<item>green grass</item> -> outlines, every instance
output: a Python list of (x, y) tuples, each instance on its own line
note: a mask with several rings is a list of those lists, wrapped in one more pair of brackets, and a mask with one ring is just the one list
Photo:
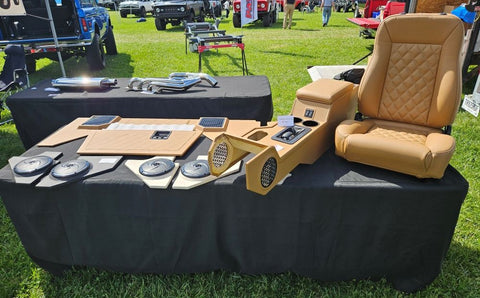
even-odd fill
[[(137, 275), (107, 272), (90, 269), (75, 269), (62, 278), (55, 278), (35, 265), (26, 254), (4, 207), (0, 203), (0, 297), (173, 297), (184, 296), (209, 297), (213, 296), (222, 297), (252, 296), (273, 297), (401, 297), (406, 295), (395, 290), (385, 280), (375, 281), (364, 280), (329, 283), (321, 282), (289, 273), (282, 274), (254, 276), (223, 272), (177, 275)], [(280, 21), (270, 28), (264, 28), (258, 23), (241, 28), (233, 28), (231, 19), (222, 21), (220, 27), (235, 35), (243, 34), (247, 61), (250, 74), (268, 76), (271, 86), (276, 116), (289, 113), (297, 89), (312, 81), (305, 68), (310, 65), (351, 64), (368, 53), (374, 41), (358, 38), (359, 28), (346, 21), (347, 14), (334, 13), (328, 27), (321, 28), (321, 17), (320, 13), (304, 14), (295, 11), (293, 30), (282, 30)], [(470, 182), (470, 189), (462, 208), (452, 243), (442, 266), (442, 271), (438, 278), (424, 290), (412, 295), (418, 297), (480, 297), (480, 176), (480, 127), (478, 119), (461, 110), (454, 125), (453, 134), (457, 141), (457, 151), (450, 163)], [(137, 23), (134, 17), (123, 19), (112, 13), (119, 55), (107, 57), (107, 68), (90, 76), (127, 77), (166, 77), (170, 72), (181, 71), (197, 72), (198, 55), (193, 53), (185, 54), (183, 30), (179, 27), (173, 28), (168, 24), (166, 31), (156, 31), (152, 17), (147, 17), (147, 22)], [(205, 53), (203, 63), (203, 72), (218, 76), (233, 76), (242, 75), (240, 50), (232, 48)], [(6, 165), (8, 158), (24, 151), (13, 124), (0, 126), (0, 167)], [(38, 72), (29, 77), (33, 83), (45, 78), (61, 77), (59, 65), (44, 59), (37, 64)], [(67, 77), (88, 74), (85, 58), (66, 60)], [(472, 92), (474, 82), (465, 86), (466, 93)], [(8, 111), (3, 111), (2, 119), (9, 117)]]

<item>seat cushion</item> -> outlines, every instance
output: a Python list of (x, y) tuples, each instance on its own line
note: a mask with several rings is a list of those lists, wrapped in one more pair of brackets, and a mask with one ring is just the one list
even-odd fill
[(441, 178), (455, 149), (455, 141), (453, 137), (443, 134), (441, 130), (414, 125), (374, 119), (367, 119), (363, 121), (345, 120), (336, 128), (335, 140), (336, 154), (348, 160), (391, 170), (415, 176), (419, 178)]

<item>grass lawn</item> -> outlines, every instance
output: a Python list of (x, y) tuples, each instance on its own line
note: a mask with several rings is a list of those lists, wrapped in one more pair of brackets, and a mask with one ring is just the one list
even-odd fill
[[(256, 276), (225, 272), (177, 275), (137, 275), (107, 272), (90, 269), (75, 269), (62, 278), (55, 278), (34, 264), (26, 254), (4, 207), (0, 203), (0, 297), (175, 297), (179, 296), (222, 297), (252, 296), (271, 297), (398, 297), (406, 295), (395, 290), (385, 280), (369, 281), (321, 282), (289, 273)], [(311, 82), (306, 67), (312, 65), (350, 64), (369, 53), (373, 40), (359, 38), (359, 28), (345, 20), (352, 14), (334, 13), (328, 27), (321, 27), (321, 13), (301, 13), (295, 10), (293, 29), (282, 31), (280, 19), (273, 27), (265, 28), (259, 23), (240, 28), (233, 28), (231, 17), (220, 24), (220, 29), (226, 29), (228, 34), (244, 35), (246, 57), (250, 74), (268, 76), (271, 85), (275, 112), (274, 117), (289, 113), (297, 89)], [(439, 277), (424, 290), (412, 295), (420, 297), (480, 297), (480, 162), (476, 160), (480, 153), (480, 127), (478, 119), (460, 109), (453, 127), (453, 135), (457, 141), (457, 149), (451, 163), (470, 182), (470, 189), (462, 208), (451, 246), (446, 256)], [(134, 16), (124, 19), (111, 12), (119, 55), (107, 57), (107, 69), (89, 75), (97, 77), (166, 77), (169, 73), (179, 71), (198, 72), (198, 55), (194, 53), (185, 54), (183, 28), (167, 26), (167, 31), (156, 31), (152, 16), (147, 17), (147, 22), (137, 23)], [(240, 49), (230, 48), (204, 53), (202, 71), (215, 76), (242, 76)], [(9, 157), (20, 154), (24, 151), (14, 125), (9, 124), (0, 127), (0, 167), (5, 166)], [(61, 77), (60, 64), (41, 59), (37, 64), (38, 71), (29, 77), (33, 83), (45, 78)], [(68, 77), (88, 74), (85, 58), (72, 59), (65, 62)], [(465, 93), (472, 93), (474, 82), (465, 85)], [(8, 111), (2, 111), (2, 119), (9, 117)]]

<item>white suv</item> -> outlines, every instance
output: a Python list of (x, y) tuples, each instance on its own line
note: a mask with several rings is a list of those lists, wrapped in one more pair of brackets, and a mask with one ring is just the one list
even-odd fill
[(146, 0), (138, 0), (136, 1), (125, 1), (120, 3), (119, 8), (121, 17), (123, 18), (127, 17), (128, 14), (134, 14), (139, 17), (145, 17), (147, 13), (151, 13), (153, 15), (153, 6), (154, 1)]

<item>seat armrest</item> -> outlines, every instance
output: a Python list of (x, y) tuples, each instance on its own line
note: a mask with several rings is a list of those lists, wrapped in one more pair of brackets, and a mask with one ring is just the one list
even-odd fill
[(354, 84), (350, 82), (336, 80), (330, 79), (319, 79), (297, 90), (296, 95), (297, 99), (318, 102), (325, 104), (331, 104), (338, 99), (350, 93), (354, 87)]

